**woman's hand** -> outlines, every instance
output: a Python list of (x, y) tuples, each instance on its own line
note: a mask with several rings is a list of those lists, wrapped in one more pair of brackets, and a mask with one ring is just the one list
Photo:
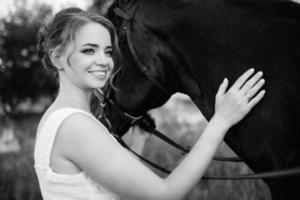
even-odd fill
[(263, 73), (259, 72), (251, 77), (254, 72), (254, 69), (250, 69), (237, 79), (230, 89), (226, 92), (228, 85), (228, 80), (225, 78), (223, 82), (220, 86), (218, 91), (216, 95), (215, 109), (215, 113), (214, 117), (221, 121), (223, 123), (229, 128), (237, 123), (246, 116), (249, 112), (263, 97), (266, 91), (264, 90), (259, 91), (265, 82), (262, 78)]

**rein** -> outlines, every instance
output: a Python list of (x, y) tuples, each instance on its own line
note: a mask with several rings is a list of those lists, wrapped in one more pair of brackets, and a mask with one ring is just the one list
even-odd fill
[[(171, 170), (165, 168), (159, 165), (158, 165), (134, 152), (124, 141), (119, 135), (115, 134), (112, 130), (112, 126), (110, 122), (105, 115), (104, 109), (107, 103), (112, 104), (114, 109), (116, 109), (119, 114), (128, 121), (130, 122), (130, 125), (138, 125), (147, 132), (152, 134), (160, 138), (164, 141), (178, 149), (184, 153), (182, 154), (188, 153), (190, 149), (182, 146), (171, 139), (165, 135), (155, 129), (155, 124), (150, 122), (147, 118), (143, 115), (136, 117), (129, 114), (125, 112), (114, 102), (109, 98), (110, 92), (108, 94), (104, 94), (101, 89), (95, 90), (94, 94), (100, 101), (101, 108), (99, 116), (95, 116), (99, 119), (104, 119), (108, 128), (110, 132), (119, 142), (122, 145), (131, 152), (143, 161), (154, 168), (155, 168), (162, 172), (169, 174)], [(120, 17), (124, 19), (121, 29), (126, 36), (128, 45), (131, 52), (132, 56), (140, 71), (157, 87), (165, 94), (169, 94), (168, 90), (152, 75), (148, 69), (142, 62), (134, 48), (133, 44), (132, 44), (130, 28), (131, 28), (131, 23), (134, 19), (133, 17), (137, 9), (137, 4), (135, 4), (130, 14), (125, 13), (124, 11), (119, 8), (114, 8), (114, 13)], [(291, 169), (278, 170), (267, 172), (257, 173), (253, 174), (253, 173), (243, 175), (231, 176), (203, 176), (202, 179), (227, 180), (235, 180), (254, 179), (258, 179), (283, 178), (298, 175), (300, 174), (300, 168), (289, 168)], [(214, 157), (214, 160), (223, 161), (242, 162), (240, 158), (234, 157), (227, 158), (219, 157)]]
[[(143, 115), (136, 117), (124, 112), (110, 99), (108, 99), (108, 102), (114, 105), (122, 116), (129, 120), (131, 125), (138, 125), (148, 133), (152, 134), (161, 139), (167, 143), (178, 149), (182, 151), (183, 154), (188, 153), (190, 149), (182, 146), (160, 132), (155, 128), (155, 124)], [(265, 178), (263, 179), (278, 178), (283, 178), (300, 174), (300, 168), (290, 168), (290, 169), (271, 171), (272, 172), (252, 173), (243, 175), (225, 176), (203, 176), (202, 179), (209, 180), (237, 180), (254, 179), (258, 179)], [(138, 154), (130, 148), (120, 136), (114, 133), (113, 133), (111, 124), (104, 114), (104, 109), (107, 104), (105, 96), (103, 96), (103, 92), (99, 89), (94, 92), (95, 96), (99, 99), (101, 103), (100, 102), (102, 112), (96, 117), (99, 119), (104, 119), (108, 128), (109, 132), (113, 135), (122, 146), (127, 149), (131, 152), (141, 160), (146, 163), (150, 166), (166, 174), (170, 174), (171, 170), (161, 166), (149, 160)], [(239, 157), (214, 157), (213, 160), (219, 161), (242, 162)]]
[[(265, 178), (263, 179), (278, 178), (283, 178), (300, 174), (300, 168), (291, 168), (289, 169), (279, 170), (267, 172), (255, 173), (246, 174), (242, 175), (226, 176), (203, 176), (202, 179), (209, 180), (239, 180), (258, 179)], [(133, 125), (138, 125), (147, 132), (154, 135), (158, 137), (167, 143), (182, 151), (184, 154), (189, 152), (190, 150), (189, 148), (185, 148), (180, 145), (165, 135), (155, 129), (155, 125), (151, 123), (148, 119), (143, 116), (141, 119), (136, 121)], [(144, 162), (156, 169), (167, 174), (171, 174), (171, 170), (158, 165), (138, 154), (129, 147), (119, 135), (117, 139), (123, 146), (135, 155)], [(237, 157), (214, 157), (213, 160), (220, 161), (243, 162)]]

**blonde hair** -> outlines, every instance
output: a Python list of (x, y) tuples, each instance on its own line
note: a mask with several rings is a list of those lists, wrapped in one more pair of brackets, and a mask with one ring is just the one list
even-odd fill
[(92, 22), (97, 23), (105, 27), (109, 32), (111, 37), (113, 49), (113, 59), (115, 66), (114, 70), (109, 80), (109, 84), (114, 88), (113, 83), (113, 78), (119, 70), (121, 66), (121, 55), (118, 44), (118, 40), (114, 25), (110, 21), (104, 17), (96, 13), (84, 11), (79, 8), (73, 7), (71, 8), (63, 9), (55, 15), (52, 21), (47, 25), (41, 28), (38, 35), (37, 53), (42, 61), (44, 67), (51, 72), (52, 72), (55, 77), (57, 77), (58, 71), (51, 61), (49, 55), (49, 51), (54, 48), (59, 47), (59, 51), (63, 52), (68, 44), (76, 39), (76, 35), (80, 28), (88, 23)]

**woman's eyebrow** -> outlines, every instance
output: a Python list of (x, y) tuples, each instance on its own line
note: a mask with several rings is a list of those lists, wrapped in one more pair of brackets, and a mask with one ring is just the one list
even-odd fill
[(81, 45), (84, 46), (90, 46), (98, 48), (99, 46), (99, 45), (92, 43), (88, 43)]
[[(100, 46), (97, 44), (91, 43), (87, 43), (82, 45), (83, 46), (89, 46), (97, 48)], [(109, 49), (112, 49), (113, 47), (110, 45), (105, 48)]]

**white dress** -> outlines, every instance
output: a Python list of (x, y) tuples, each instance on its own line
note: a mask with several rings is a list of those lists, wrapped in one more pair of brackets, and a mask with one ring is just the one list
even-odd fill
[(39, 129), (36, 140), (34, 151), (34, 165), (43, 199), (46, 200), (118, 200), (121, 198), (115, 194), (114, 194), (103, 187), (94, 181), (83, 172), (78, 173), (73, 175), (67, 174), (57, 173), (52, 170), (50, 166), (50, 156), (55, 138), (58, 130), (63, 121), (69, 116), (75, 113), (82, 113), (87, 115), (95, 120), (102, 125), (94, 116), (87, 112), (79, 109), (71, 108), (62, 108), (55, 111), (49, 115), (47, 119), (45, 119), (44, 123)]

